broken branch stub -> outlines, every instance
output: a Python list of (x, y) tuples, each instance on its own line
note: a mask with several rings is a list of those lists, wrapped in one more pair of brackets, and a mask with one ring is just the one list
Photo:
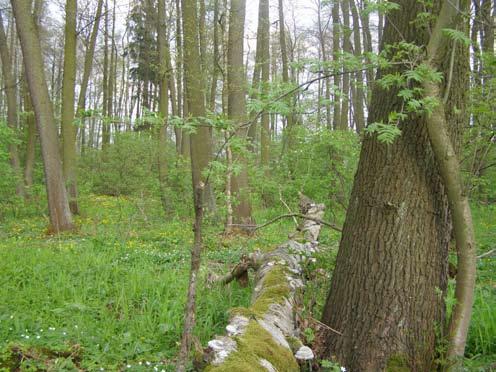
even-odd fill
[(306, 197), (302, 212), (310, 219), (305, 219), (299, 230), (303, 233), (304, 242), (298, 242), (294, 237), (267, 254), (257, 253), (253, 256), (249, 256), (221, 281), (225, 283), (236, 278), (237, 268), (254, 265), (256, 269), (255, 284), (250, 307), (232, 309), (230, 322), (226, 327), (226, 335), (217, 337), (209, 342), (207, 347), (199, 359), (207, 371), (299, 371), (299, 361), (303, 362), (313, 359), (313, 352), (300, 341), (295, 318), (295, 306), (297, 293), (304, 287), (303, 265), (318, 249), (318, 239), (321, 228), (320, 222), (324, 214), (324, 205), (314, 203)]

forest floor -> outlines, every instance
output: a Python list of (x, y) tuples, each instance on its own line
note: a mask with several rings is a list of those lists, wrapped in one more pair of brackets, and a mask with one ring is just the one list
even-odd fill
[[(191, 217), (173, 217), (165, 222), (159, 201), (89, 195), (81, 198), (83, 215), (77, 218), (78, 232), (55, 237), (46, 234), (47, 219), (12, 211), (0, 227), (0, 369), (64, 371), (89, 370), (172, 371), (182, 327), (189, 267), (189, 252), (193, 238)], [(467, 349), (467, 370), (483, 371), (496, 361), (496, 257), (478, 260), (478, 282), (474, 312)], [(295, 225), (291, 219), (265, 227), (252, 237), (223, 237), (221, 224), (207, 223), (205, 230), (205, 247), (202, 272), (204, 280), (210, 272), (225, 273), (245, 253), (258, 249), (266, 251), (285, 241)], [(247, 305), (250, 299), (251, 287), (242, 288), (235, 283), (221, 288), (210, 288), (203, 279), (198, 296), (198, 319), (196, 335), (202, 346), (214, 335), (222, 333), (228, 317), (228, 308)], [(318, 318), (323, 303), (339, 240), (339, 234), (325, 228), (320, 239), (324, 248), (313, 269), (317, 273), (306, 294), (306, 314)], [(473, 207), (480, 254), (496, 247), (496, 206)], [(261, 223), (286, 212), (277, 208), (256, 212), (256, 219)], [(314, 333), (309, 329), (305, 334), (309, 343)]]

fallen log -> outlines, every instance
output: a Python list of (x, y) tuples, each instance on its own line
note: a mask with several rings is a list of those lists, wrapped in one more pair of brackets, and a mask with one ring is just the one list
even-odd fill
[(257, 252), (243, 258), (240, 263), (226, 276), (217, 281), (224, 284), (244, 275), (249, 268), (256, 270), (255, 284), (250, 307), (232, 309), (229, 323), (226, 327), (227, 335), (219, 336), (208, 342), (208, 347), (196, 359), (197, 368), (204, 368), (208, 371), (274, 371), (287, 372), (300, 370), (299, 362), (315, 358), (313, 352), (300, 341), (295, 318), (295, 306), (297, 294), (304, 288), (303, 265), (318, 249), (318, 242), (325, 205), (314, 203), (305, 199), (304, 207), (300, 201), (301, 212), (307, 217), (299, 229), (299, 238), (295, 235), (288, 241), (269, 253), (263, 254)]

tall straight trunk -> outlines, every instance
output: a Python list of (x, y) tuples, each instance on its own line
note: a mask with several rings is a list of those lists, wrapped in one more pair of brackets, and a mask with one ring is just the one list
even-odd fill
[[(195, 325), (196, 303), (196, 290), (201, 259), (202, 241), (203, 207), (203, 194), (206, 180), (203, 173), (208, 166), (210, 157), (211, 139), (209, 128), (204, 125), (199, 125), (195, 133), (190, 135), (191, 145), (191, 155), (193, 198), (195, 212), (194, 235), (194, 245), (191, 252), (191, 267), (183, 333), (181, 341), (177, 370), (181, 372), (185, 371), (192, 340)], [(186, 88), (189, 116), (198, 119), (204, 117), (206, 113), (205, 104), (205, 96), (203, 87), (201, 66), (197, 63), (184, 63), (185, 70), (184, 74), (186, 78)], [(182, 0), (182, 12), (184, 39), (184, 61), (199, 61), (199, 56), (197, 4), (196, 0)]]
[[(335, 1), (332, 6), (332, 17), (333, 29), (332, 34), (333, 56), (333, 60), (337, 61), (339, 57), (338, 56), (340, 52), (340, 24), (339, 7), (340, 1)], [(334, 89), (333, 102), (334, 106), (333, 115), (333, 129), (338, 129), (340, 124), (341, 116), (341, 111), (340, 96), (339, 92), (341, 85), (341, 77), (339, 73), (336, 73), (333, 80), (334, 84)]]
[[(34, 111), (27, 83), (24, 80), (23, 90), (24, 111), (28, 113), (26, 120), (27, 131), (24, 176), (24, 181), (27, 188), (31, 188), (33, 184), (33, 174), (36, 155), (36, 149), (37, 135)], [(43, 0), (35, 0), (33, 10), (32, 16), (36, 27), (38, 28), (39, 16), (43, 2)]]
[(40, 42), (36, 26), (31, 14), (31, 9), (29, 2), (12, 0), (11, 3), (15, 18), (17, 30), (21, 44), (24, 59), (26, 75), (35, 113), (38, 130), (40, 137), (44, 168), (51, 228), (55, 233), (73, 229), (72, 216), (69, 207), (67, 193), (64, 183), (57, 131), (53, 111), (53, 107), (50, 101), (45, 76)]
[[(0, 13), (0, 56), (2, 64), (3, 83), (7, 100), (7, 123), (16, 135), (17, 133), (17, 109), (16, 84), (12, 69), (12, 61), (9, 50), (2, 17)], [(25, 192), (17, 144), (13, 143), (9, 145), (9, 154), (11, 166), (16, 178), (16, 196), (25, 197)]]
[[(322, 60), (325, 64), (328, 60), (328, 56), (326, 44), (326, 37), (324, 29), (322, 23), (322, 2), (319, 0), (318, 3), (318, 22), (319, 36), (320, 48)], [(326, 121), (326, 126), (331, 129), (332, 128), (331, 115), (332, 117), (331, 108), (331, 84), (330, 77), (326, 76), (325, 81), (325, 99)], [(329, 69), (324, 65), (323, 71), (324, 75), (329, 75)], [(319, 102), (319, 116), (318, 125), (320, 125), (320, 99)], [(319, 91), (319, 98), (320, 96), (320, 89)], [(319, 85), (321, 82), (319, 79)]]
[[(355, 126), (358, 133), (362, 131), (365, 126), (364, 107), (365, 100), (363, 86), (364, 88), (364, 79), (362, 71), (357, 71), (354, 75), (354, 79), (352, 87), (352, 100)], [(360, 26), (358, 9), (355, 0), (349, 0), (353, 23), (353, 50), (354, 54), (357, 58), (361, 58), (362, 50), (362, 45), (360, 35)]]
[(62, 120), (61, 120), (63, 144), (63, 170), (68, 193), (70, 210), (74, 214), (79, 214), (77, 198), (77, 175), (76, 142), (76, 126), (74, 125), (75, 113), (74, 109), (75, 101), (76, 61), (76, 50), (77, 36), (76, 32), (77, 12), (77, 0), (66, 0), (65, 17), (66, 15), (65, 34), (64, 57), (64, 64), (62, 90), (63, 97), (62, 104)]
[[(364, 6), (365, 2), (361, 1), (360, 7), (359, 9), (360, 19), (362, 27), (362, 32), (363, 48), (364, 52), (371, 53), (373, 52), (372, 41), (372, 37), (370, 29), (370, 25), (369, 14), (365, 11)], [(367, 86), (372, 85), (374, 78), (374, 70), (370, 68), (366, 70), (365, 75), (367, 79)], [(370, 100), (370, 88), (367, 91), (367, 104)], [(369, 63), (371, 62), (369, 58), (365, 60)], [(354, 0), (352, 1), (358, 1)]]
[[(324, 356), (335, 355), (342, 366), (354, 371), (403, 370), (425, 371), (435, 370), (436, 346), (436, 324), (440, 325), (441, 338), (445, 314), (444, 300), (447, 288), (448, 251), (452, 227), (446, 192), (437, 159), (430, 144), (426, 118), (419, 115), (413, 115), (400, 125), (403, 134), (390, 145), (382, 144), (373, 136), (365, 136), (332, 281), (323, 316), (323, 322), (342, 334), (328, 334)], [(414, 0), (401, 0), (399, 9), (388, 14), (388, 19), (394, 19), (394, 23), (386, 22), (382, 45), (405, 42), (426, 45), (429, 38), (429, 32), (414, 22), (419, 12), (423, 12), (423, 6)], [(455, 144), (460, 136), (455, 135), (466, 123), (467, 80), (468, 56), (464, 49), (458, 46), (448, 102), (444, 110), (450, 124), (451, 137)], [(402, 101), (397, 90), (386, 90), (374, 84), (368, 123), (386, 121), (390, 112), (401, 106)], [(440, 71), (450, 71), (450, 49), (445, 49), (438, 61)], [(401, 66), (388, 71), (379, 71), (378, 77), (400, 71)], [(439, 9), (439, 2), (434, 2), (434, 9)], [(357, 233), (356, 226), (361, 226), (361, 232)]]
[(103, 107), (102, 107), (104, 116), (102, 120), (102, 150), (106, 151), (106, 149), (110, 143), (110, 119), (108, 115), (109, 109), (109, 85), (111, 84), (111, 80), (109, 76), (109, 17), (109, 11), (108, 0), (105, 0), (105, 8), (104, 31), (104, 49), (103, 72), (102, 82), (103, 96)]
[[(181, 18), (181, 0), (176, 0), (176, 41), (175, 39), (176, 47), (176, 67), (177, 97), (177, 117), (184, 117), (183, 104), (183, 99), (184, 95), (182, 87), (183, 85), (183, 71), (182, 62), (183, 58), (182, 51), (182, 41)], [(176, 148), (176, 152), (178, 155), (183, 154), (182, 147), (182, 130), (179, 128), (175, 128)]]
[(27, 131), (26, 146), (25, 164), (24, 171), (24, 183), (28, 190), (32, 187), (33, 183), (33, 174), (35, 159), (36, 151), (36, 125), (35, 118), (31, 101), (27, 85), (23, 83), (23, 91), (24, 111), (27, 113), (26, 120)]
[[(339, 124), (338, 129), (345, 130), (349, 128), (349, 112), (350, 102), (349, 98), (350, 94), (350, 74), (346, 72), (343, 76), (342, 94), (341, 107), (340, 115), (341, 115)], [(352, 48), (350, 38), (350, 7), (349, 0), (342, 0), (341, 5), (342, 5), (343, 27), (342, 31), (343, 41), (343, 51), (346, 53), (352, 53)]]
[(163, 208), (166, 213), (169, 209), (167, 199), (167, 174), (168, 170), (167, 157), (167, 130), (169, 107), (168, 84), (169, 77), (167, 53), (168, 54), (166, 27), (166, 13), (165, 0), (158, 0), (157, 32), (158, 42), (158, 51), (160, 64), (159, 74), (160, 78), (159, 97), (159, 111), (163, 121), (162, 125), (158, 129), (158, 161), (159, 179), (161, 191), (161, 197)]
[(84, 65), (83, 76), (81, 82), (79, 95), (78, 102), (78, 114), (86, 109), (86, 94), (88, 87), (89, 79), (91, 75), (93, 64), (96, 43), (99, 29), (100, 21), (102, 16), (103, 0), (99, 0), (98, 3), (92, 30), (86, 52), (84, 61)]
[[(270, 25), (269, 0), (260, 0), (259, 8), (259, 21), (263, 27), (260, 27), (261, 36), (260, 40), (261, 46), (260, 48), (261, 52), (260, 62), (261, 76), (261, 91), (263, 96), (266, 96), (268, 93), (270, 77)], [(261, 164), (265, 169), (265, 173), (268, 174), (268, 169), (270, 158), (270, 114), (264, 111), (261, 115), (261, 147)]]
[(483, 31), (482, 46), (482, 51), (491, 55), (494, 55), (495, 29), (495, 8), (496, 6), (492, 0), (481, 0), (481, 15)]
[(212, 80), (210, 88), (209, 103), (209, 109), (212, 113), (216, 111), (216, 103), (219, 67), (220, 62), (219, 47), (219, 0), (214, 0), (214, 4), (213, 35), (213, 59), (212, 76)]
[[(244, 31), (246, 7), (246, 0), (231, 0), (231, 5), (229, 17), (228, 64), (227, 68), (228, 78), (228, 117), (234, 124), (236, 128), (236, 135), (242, 139), (246, 139), (248, 129), (246, 123), (246, 84), (243, 59), (244, 41)], [(233, 176), (231, 181), (232, 191), (232, 195), (237, 199), (237, 203), (234, 208), (233, 220), (235, 224), (252, 224), (251, 207), (248, 192), (248, 176), (246, 160), (242, 154), (238, 154), (237, 160), (241, 165), (241, 169), (239, 173)]]
[[(279, 22), (279, 40), (281, 53), (282, 67), (282, 80), (285, 85), (289, 85), (290, 81), (289, 76), (289, 65), (287, 47), (286, 30), (284, 12), (284, 7), (283, 0), (278, 0)], [(291, 150), (293, 146), (293, 130), (294, 124), (292, 108), (291, 104), (293, 100), (291, 96), (287, 96), (286, 103), (289, 107), (289, 113), (286, 117), (286, 129), (284, 134), (283, 143), (283, 153), (286, 149)]]

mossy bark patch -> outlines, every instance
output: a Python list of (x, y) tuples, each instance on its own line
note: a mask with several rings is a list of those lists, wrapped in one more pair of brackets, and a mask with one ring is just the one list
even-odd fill
[(264, 359), (271, 363), (278, 371), (291, 372), (299, 371), (299, 367), (291, 351), (275, 342), (271, 334), (268, 332), (255, 321), (250, 321), (245, 333), (236, 339), (237, 345), (237, 351), (228, 356), (225, 362), (218, 366), (210, 365), (205, 371), (226, 372), (238, 371), (251, 372), (267, 372), (267, 369), (260, 364), (260, 360)]

